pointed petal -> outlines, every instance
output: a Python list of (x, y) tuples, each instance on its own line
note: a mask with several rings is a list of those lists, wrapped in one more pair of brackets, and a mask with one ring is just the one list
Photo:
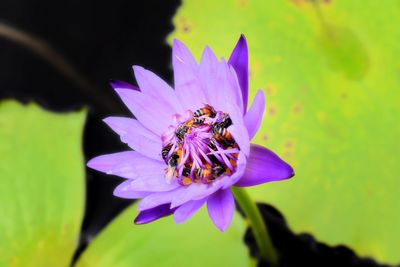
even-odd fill
[(159, 176), (164, 173), (165, 165), (163, 162), (148, 158), (135, 151), (127, 151), (123, 152), (116, 153), (99, 156), (92, 159), (86, 165), (91, 168), (105, 173), (119, 176), (124, 178), (131, 179), (143, 178), (145, 179), (150, 178), (154, 176)]
[(150, 192), (136, 191), (131, 190), (130, 185), (130, 180), (126, 181), (125, 181), (116, 187), (113, 192), (113, 195), (121, 198), (130, 199), (139, 199), (147, 196), (151, 193)]
[(185, 109), (195, 110), (203, 106), (206, 102), (206, 98), (199, 81), (198, 72), (198, 66), (194, 58), (188, 49), (184, 44), (179, 41), (175, 39), (173, 43), (173, 60), (172, 58), (174, 73), (174, 84), (177, 95), (181, 103)]
[(249, 136), (250, 141), (253, 137), (254, 137), (258, 130), (260, 126), (262, 121), (265, 108), (265, 99), (264, 94), (262, 90), (258, 90), (258, 91), (253, 101), (252, 105), (244, 117), (244, 123), (247, 129)]
[(167, 129), (171, 122), (174, 114), (174, 110), (169, 107), (158, 102), (155, 98), (133, 90), (123, 89), (116, 89), (116, 91), (124, 103), (133, 114), (139, 121), (142, 125), (156, 134), (160, 136)]
[(129, 83), (123, 81), (117, 80), (109, 80), (110, 84), (113, 89), (128, 89), (140, 91), (139, 88)]
[(161, 155), (162, 146), (161, 139), (155, 134), (146, 128), (138, 121), (134, 119), (122, 117), (109, 117), (103, 120), (103, 121), (120, 136), (122, 142), (126, 143), (133, 149), (143, 155), (151, 158), (157, 160), (162, 160)]
[(203, 51), (199, 67), (199, 78), (202, 87), (205, 94), (207, 103), (211, 104), (214, 97), (215, 89), (215, 82), (218, 66), (220, 64), (217, 58), (211, 49), (207, 45)]
[(281, 159), (274, 153), (268, 149), (261, 146), (252, 144), (251, 146), (249, 159), (248, 157), (247, 161), (246, 168), (242, 178), (234, 185), (236, 186), (243, 187), (256, 185), (268, 182), (282, 180), (290, 178), (294, 175), (294, 171), (292, 167)]
[[(211, 67), (216, 67), (216, 69), (207, 72), (203, 71), (199, 72), (202, 82), (207, 82), (206, 84), (208, 93), (211, 95), (208, 100), (217, 110), (221, 110), (225, 111), (227, 104), (231, 105), (240, 110), (240, 114), (242, 117), (243, 103), (241, 96), (240, 87), (234, 70), (223, 58), (217, 65)], [(201, 66), (202, 69), (209, 66)]]
[(135, 77), (140, 88), (140, 89), (144, 94), (152, 96), (157, 99), (164, 104), (167, 105), (173, 109), (179, 114), (183, 114), (184, 110), (176, 95), (175, 91), (164, 81), (152, 72), (143, 68), (139, 66), (133, 66)]
[(170, 209), (168, 204), (165, 204), (151, 209), (140, 212), (138, 216), (135, 219), (134, 223), (137, 224), (146, 224), (166, 216), (171, 215), (174, 211), (174, 209)]
[(207, 198), (203, 198), (205, 199), (198, 200), (194, 200), (186, 203), (179, 207), (174, 213), (174, 219), (177, 224), (180, 224), (184, 222), (196, 213), (203, 205), (206, 202)]
[(229, 188), (224, 190), (220, 190), (210, 196), (207, 202), (207, 206), (209, 215), (215, 225), (220, 231), (224, 232), (228, 228), (231, 223), (233, 217), (235, 206), (233, 195)]
[(203, 52), (199, 67), (199, 78), (202, 87), (207, 99), (207, 103), (211, 104), (215, 107), (223, 110), (224, 108), (223, 104), (227, 102), (226, 100), (229, 99), (229, 102), (237, 106), (242, 110), (243, 106), (240, 86), (238, 82), (235, 70), (223, 60), (220, 62), (210, 48), (206, 46), (203, 51)]
[(243, 105), (244, 109), (243, 110), (243, 114), (245, 114), (247, 109), (248, 95), (248, 49), (246, 39), (242, 34), (236, 45), (232, 53), (228, 62), (235, 69), (238, 79), (242, 93)]
[(235, 104), (242, 112), (242, 115), (245, 108), (243, 102), (243, 98), (240, 85), (239, 82), (236, 72), (232, 66), (228, 65), (230, 74), (229, 75), (230, 80), (229, 82), (234, 94), (234, 98)]

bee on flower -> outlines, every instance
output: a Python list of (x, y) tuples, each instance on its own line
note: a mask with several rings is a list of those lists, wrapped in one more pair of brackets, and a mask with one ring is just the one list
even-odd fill
[(114, 190), (114, 195), (122, 198), (141, 199), (138, 206), (139, 214), (135, 220), (135, 224), (144, 224), (172, 214), (177, 223), (182, 223), (188, 219), (206, 203), (210, 218), (219, 230), (224, 231), (229, 227), (234, 213), (235, 205), (231, 187), (246, 187), (289, 178), (294, 175), (293, 168), (267, 148), (250, 143), (261, 124), (265, 107), (265, 98), (262, 90), (258, 91), (250, 108), (247, 107), (248, 99), (248, 52), (245, 37), (241, 36), (228, 61), (218, 59), (209, 47), (205, 47), (199, 64), (194, 58), (186, 46), (178, 40), (174, 40), (172, 57), (174, 74), (174, 89), (150, 71), (138, 66), (133, 67), (138, 87), (117, 81), (112, 83), (115, 91), (136, 118), (109, 117), (104, 120), (132, 150), (99, 156), (89, 161), (88, 167), (127, 179)]

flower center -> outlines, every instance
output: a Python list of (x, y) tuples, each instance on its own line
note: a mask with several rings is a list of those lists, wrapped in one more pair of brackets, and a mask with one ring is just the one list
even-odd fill
[(230, 115), (221, 111), (217, 111), (211, 106), (207, 104), (203, 107), (193, 112), (189, 110), (184, 118), (180, 115), (175, 116), (175, 125), (171, 125), (168, 130), (163, 134), (162, 139), (163, 143), (162, 154), (163, 159), (167, 165), (165, 172), (167, 182), (171, 182), (175, 178), (182, 185), (189, 185), (193, 183), (200, 183), (209, 184), (224, 175), (231, 175), (236, 169), (236, 164), (240, 148), (227, 128), (233, 124)]

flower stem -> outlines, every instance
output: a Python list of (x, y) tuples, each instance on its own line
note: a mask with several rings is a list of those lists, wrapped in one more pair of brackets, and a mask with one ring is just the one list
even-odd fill
[(232, 187), (232, 191), (236, 200), (246, 216), (254, 237), (260, 253), (261, 258), (266, 262), (272, 267), (278, 266), (278, 258), (277, 253), (272, 243), (268, 230), (267, 226), (264, 222), (262, 218), (261, 214), (255, 202), (251, 198), (244, 188)]

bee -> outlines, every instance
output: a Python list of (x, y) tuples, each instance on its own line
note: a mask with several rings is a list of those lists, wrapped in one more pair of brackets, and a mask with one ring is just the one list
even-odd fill
[(180, 126), (176, 129), (175, 134), (175, 136), (181, 141), (183, 141), (184, 138), (187, 133), (189, 132), (190, 128), (190, 127), (184, 124)]
[(207, 104), (206, 103), (205, 107), (201, 108), (194, 112), (193, 117), (199, 117), (204, 116), (214, 118), (216, 116), (216, 112), (213, 107)]
[(165, 175), (168, 183), (172, 183), (171, 182), (174, 176), (176, 176), (176, 168), (178, 164), (179, 155), (177, 153), (173, 153), (169, 159), (168, 162), (168, 166), (165, 171), (166, 173)]
[(218, 136), (218, 135), (223, 137), (226, 138), (231, 138), (231, 134), (230, 133), (224, 126), (223, 122), (221, 122), (213, 125), (213, 134)]
[(177, 153), (173, 153), (169, 159), (168, 162), (168, 166), (173, 168), (177, 168), (176, 167), (178, 164), (179, 155)]
[(217, 165), (212, 168), (212, 174), (213, 172), (214, 176), (218, 176), (216, 177), (223, 175), (221, 174), (225, 173), (226, 170), (225, 169), (222, 165)]
[(201, 179), (207, 181), (211, 181), (215, 179), (215, 177), (213, 175), (212, 169), (208, 167), (204, 168), (197, 168), (196, 171), (196, 176)]
[(183, 171), (182, 172), (182, 176), (189, 177), (191, 172), (191, 168), (187, 167), (184, 167)]
[(165, 147), (164, 146), (161, 153), (162, 155), (163, 160), (165, 161), (172, 147), (172, 143), (167, 144)]
[(232, 121), (229, 115), (227, 113), (223, 118), (221, 123), (224, 128), (227, 128), (232, 125)]
[(171, 183), (172, 180), (175, 175), (176, 177), (176, 168), (175, 168), (168, 166), (165, 170), (165, 178), (166, 176), (167, 183)]
[(232, 135), (231, 134), (224, 126), (223, 122), (219, 123), (217, 123), (213, 125), (213, 135), (214, 139), (220, 143), (225, 146), (230, 146), (234, 145), (235, 142)]
[(201, 124), (204, 123), (205, 119), (206, 118), (200, 118), (196, 117), (194, 118), (193, 118), (189, 120), (185, 123), (186, 126), (191, 127), (193, 126), (196, 127)]
[(215, 144), (215, 139), (213, 138), (211, 138), (208, 144), (208, 147), (212, 150), (216, 151), (217, 149), (216, 145)]
[(229, 115), (225, 115), (221, 121), (222, 122), (215, 123), (213, 126), (213, 130), (214, 134), (216, 134), (225, 135), (227, 131), (227, 128), (232, 125), (232, 121)]
[(221, 134), (224, 128), (221, 124), (222, 123), (216, 123), (212, 125), (213, 134), (215, 135), (219, 134), (217, 135), (220, 135), (220, 132)]

